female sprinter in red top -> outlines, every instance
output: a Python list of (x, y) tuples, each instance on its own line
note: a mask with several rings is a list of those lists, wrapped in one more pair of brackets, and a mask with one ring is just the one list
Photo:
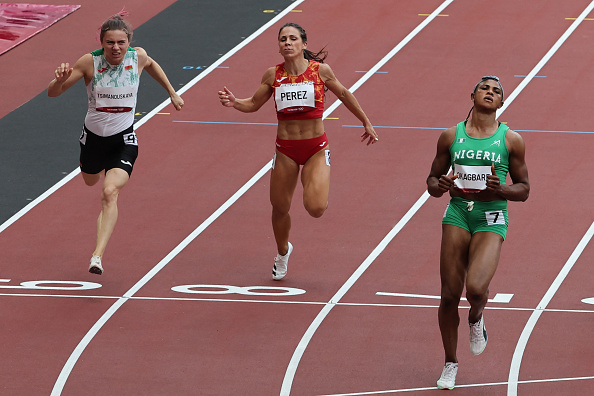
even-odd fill
[(317, 218), (322, 216), (328, 205), (330, 174), (330, 162), (329, 145), (322, 121), (325, 87), (332, 91), (362, 123), (365, 129), (361, 141), (367, 140), (367, 145), (378, 142), (378, 137), (371, 123), (353, 95), (339, 82), (329, 65), (322, 63), (326, 56), (325, 50), (314, 54), (307, 49), (307, 35), (302, 27), (294, 23), (288, 23), (281, 27), (278, 37), (279, 50), (285, 62), (270, 68), (264, 73), (260, 86), (251, 98), (238, 99), (225, 87), (223, 91), (219, 91), (219, 98), (223, 106), (232, 107), (243, 112), (255, 112), (274, 95), (278, 121), (276, 148), (271, 174), (270, 191), (270, 198), (272, 206), (272, 224), (278, 252), (272, 272), (274, 280), (280, 280), (286, 275), (288, 260), (293, 248), (289, 240), (291, 221), (289, 211), (301, 168), (301, 181), (304, 189), (303, 196), (304, 206), (311, 216)]

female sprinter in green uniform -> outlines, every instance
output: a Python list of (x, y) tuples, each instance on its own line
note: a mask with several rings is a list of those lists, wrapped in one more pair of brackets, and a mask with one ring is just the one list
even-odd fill
[[(476, 86), (470, 98), (473, 102), (472, 115), (465, 121), (444, 131), (438, 140), (437, 151), (427, 182), (429, 195), (440, 197), (448, 191), (451, 198), (443, 217), (440, 262), (441, 286), (441, 299), (438, 316), (445, 356), (445, 365), (437, 385), (441, 389), (454, 389), (459, 360), (456, 355), (459, 323), (458, 305), (465, 285), (470, 308), (468, 319), (470, 330), (470, 347), (474, 356), (482, 353), (487, 343), (487, 334), (484, 323), (483, 310), (487, 302), (490, 282), (495, 273), (508, 226), (507, 201), (525, 201), (528, 197), (530, 188), (525, 160), (525, 145), (521, 136), (496, 120), (496, 112), (503, 104), (504, 92), (498, 78), (494, 76), (485, 76)], [(506, 184), (507, 172), (511, 178), (512, 184)], [(448, 176), (450, 165), (453, 169), (453, 176)]]

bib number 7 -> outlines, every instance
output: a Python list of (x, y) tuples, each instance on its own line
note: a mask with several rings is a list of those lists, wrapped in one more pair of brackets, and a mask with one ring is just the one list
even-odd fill
[(500, 211), (495, 211), (485, 212), (486, 219), (488, 225), (505, 225), (505, 218), (502, 210), (498, 210)]

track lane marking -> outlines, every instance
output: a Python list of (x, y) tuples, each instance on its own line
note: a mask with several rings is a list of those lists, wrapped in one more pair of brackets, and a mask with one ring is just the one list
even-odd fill
[[(432, 295), (412, 294), (403, 293), (387, 292), (377, 292), (376, 295), (386, 296), (401, 297), (413, 298), (432, 299), (441, 299), (441, 296)], [(501, 293), (497, 293), (492, 299), (488, 299), (488, 302), (495, 303), (510, 303), (510, 302), (514, 294)], [(461, 301), (467, 301), (467, 299), (462, 296)]]
[[(315, 301), (275, 300), (224, 298), (192, 297), (167, 297), (145, 296), (131, 296), (128, 300), (162, 301), (182, 301), (205, 302), (219, 302), (273, 304), (302, 305), (324, 305), (328, 302)], [(102, 299), (116, 300), (122, 297), (120, 296), (69, 294), (51, 294), (29, 293), (0, 293), (0, 297), (29, 297), (65, 298)], [(426, 308), (437, 309), (439, 305), (415, 304), (366, 303), (339, 302), (335, 305), (346, 307), (376, 307), (399, 308)], [(534, 312), (535, 308), (507, 307), (500, 307), (486, 306), (485, 310), (502, 311), (513, 311)], [(594, 310), (578, 309), (544, 309), (543, 312), (554, 313), (584, 313), (593, 314)], [(471, 307), (462, 305), (458, 308), (467, 309)]]
[(574, 22), (570, 26), (532, 70), (522, 81), (505, 101), (503, 106), (498, 110), (497, 114), (498, 116), (505, 111), (505, 110), (515, 99), (525, 87), (538, 73), (557, 51), (591, 11), (594, 7), (594, 1), (592, 1)]
[(519, 372), (523, 355), (530, 337), (540, 317), (554, 296), (583, 251), (590, 241), (594, 233), (594, 222), (593, 222), (576, 247), (572, 254), (564, 265), (536, 308), (531, 315), (526, 324), (521, 334), (513, 354), (508, 381), (508, 395), (517, 395), (517, 389), (518, 383), (524, 383), (519, 380)]
[[(530, 317), (521, 334), (513, 354), (508, 380), (507, 396), (517, 396), (517, 392), (520, 368), (524, 352), (531, 334), (542, 313), (542, 309), (547, 306), (585, 247), (589, 242), (594, 232), (594, 221), (569, 259), (565, 264), (539, 304), (537, 308)], [(594, 8), (594, 1), (592, 1), (557, 41), (528, 75), (519, 85), (505, 102), (504, 106), (498, 111), (498, 115), (502, 113), (545, 65)]]
[[(392, 390), (374, 391), (351, 393), (329, 394), (319, 396), (362, 396), (375, 395), (399, 393), (403, 393), (435, 390), (435, 387), (423, 387), (421, 388), (398, 389)], [(521, 381), (522, 384), (535, 384), (551, 382), (571, 381), (588, 380), (594, 380), (594, 376), (589, 376), (587, 377), (555, 378), (547, 379)], [(491, 383), (464, 384), (460, 385), (456, 384), (456, 388), (471, 388), (493, 386), (499, 386), (506, 385), (508, 382), (495, 382)]]

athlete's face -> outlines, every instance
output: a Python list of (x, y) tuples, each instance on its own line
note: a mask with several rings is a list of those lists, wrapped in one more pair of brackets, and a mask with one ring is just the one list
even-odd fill
[(489, 108), (493, 108), (498, 109), (503, 105), (503, 93), (501, 87), (497, 81), (489, 79), (481, 82), (478, 86), (475, 92), (471, 95), (471, 99), (472, 99), (475, 105), (481, 105)]
[(106, 59), (109, 63), (113, 65), (120, 64), (123, 60), (130, 43), (129, 42), (128, 37), (125, 31), (121, 30), (110, 30), (105, 32), (102, 42), (102, 47), (104, 50), (104, 55)]
[(304, 43), (301, 37), (300, 32), (298, 29), (292, 26), (287, 26), (280, 31), (278, 41), (279, 39), (279, 51), (284, 57), (299, 56), (303, 57), (303, 50), (307, 47), (307, 43)]

